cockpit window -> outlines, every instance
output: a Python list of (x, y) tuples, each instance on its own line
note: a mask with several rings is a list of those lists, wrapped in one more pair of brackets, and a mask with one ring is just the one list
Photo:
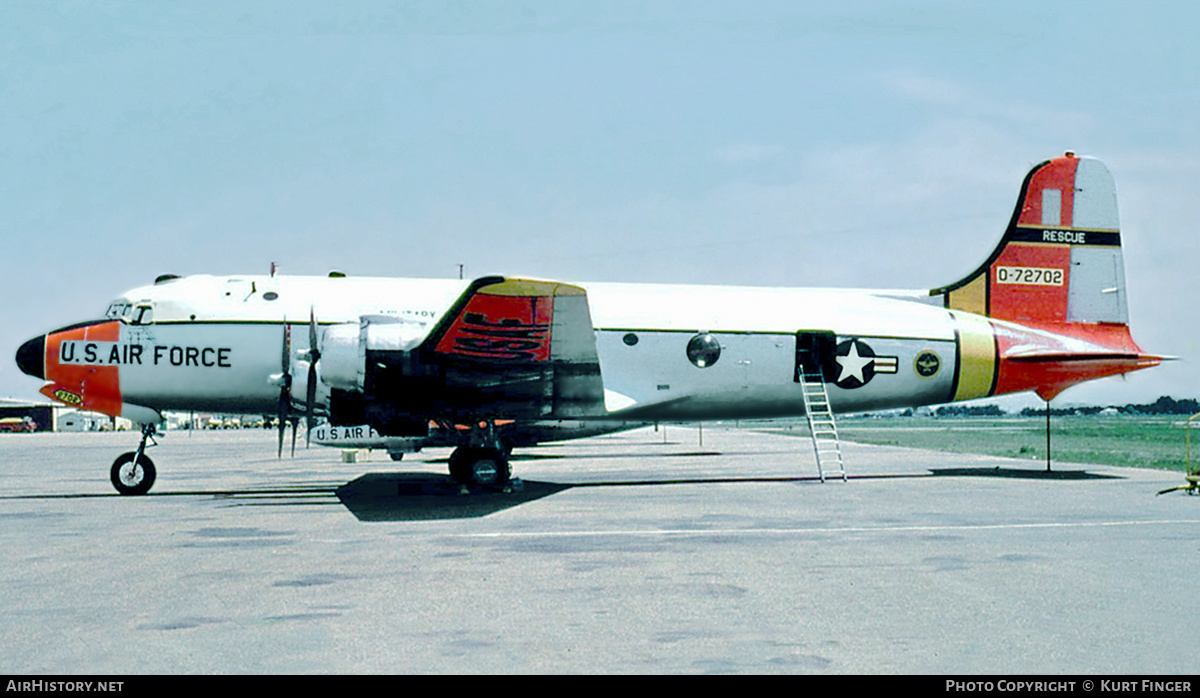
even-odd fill
[(131, 303), (125, 300), (117, 300), (110, 304), (104, 316), (110, 319), (127, 319), (132, 312), (133, 306)]
[(105, 318), (117, 320), (133, 325), (146, 325), (153, 324), (153, 304), (147, 300), (135, 303), (122, 299), (111, 303), (105, 313)]
[(153, 323), (153, 309), (151, 304), (147, 303), (140, 303), (135, 306), (129, 319), (130, 324), (135, 325), (147, 325)]

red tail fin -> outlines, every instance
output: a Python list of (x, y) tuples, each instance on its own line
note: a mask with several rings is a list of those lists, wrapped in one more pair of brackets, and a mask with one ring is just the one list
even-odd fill
[(1035, 166), (1026, 177), (1013, 216), (998, 246), (976, 271), (955, 283), (929, 291), (949, 309), (991, 318), (995, 363), (987, 364), (995, 368), (987, 395), (1034, 390), (1047, 401), (1074, 383), (1155, 366), (1163, 359), (1142, 353), (1130, 335), (1115, 187), (1111, 174), (1100, 161), (1068, 154)]
[(931, 295), (941, 295), (946, 307), (1004, 320), (1041, 323), (1129, 323), (1115, 189), (1112, 175), (1100, 161), (1069, 154), (1037, 165), (1026, 177), (1014, 214), (1000, 243), (980, 268), (960, 281), (931, 291)]

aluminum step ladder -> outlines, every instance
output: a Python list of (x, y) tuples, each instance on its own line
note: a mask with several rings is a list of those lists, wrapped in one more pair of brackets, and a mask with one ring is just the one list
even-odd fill
[(843, 481), (847, 480), (835, 419), (829, 403), (828, 393), (823, 373), (819, 367), (805, 368), (799, 370), (804, 406), (812, 440), (819, 474), (821, 482), (838, 477)]

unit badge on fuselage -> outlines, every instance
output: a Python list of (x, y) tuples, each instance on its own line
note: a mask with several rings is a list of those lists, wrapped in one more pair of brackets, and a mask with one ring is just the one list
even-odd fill
[(941, 362), (940, 357), (933, 351), (926, 350), (919, 353), (914, 360), (914, 370), (919, 376), (927, 378), (934, 376), (940, 370)]

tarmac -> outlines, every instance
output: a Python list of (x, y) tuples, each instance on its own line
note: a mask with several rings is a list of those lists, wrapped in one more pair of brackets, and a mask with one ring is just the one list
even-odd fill
[(1200, 497), (1155, 492), (1184, 482), (1181, 473), (1059, 464), (1047, 475), (1044, 463), (843, 443), (850, 481), (819, 482), (809, 440), (732, 428), (671, 426), (517, 451), (512, 465), (522, 487), (511, 493), (476, 490), (463, 494), (446, 476), (447, 449), (428, 450), (395, 463), (378, 451), (346, 464), (340, 451), (315, 447), (278, 459), (273, 431), (167, 432), (151, 452), (159, 479), (148, 497), (119, 497), (108, 482), (111, 460), (136, 446), (137, 433), (0, 435), (0, 674), (582, 673), (979, 674), (1191, 674), (1196, 640)]

